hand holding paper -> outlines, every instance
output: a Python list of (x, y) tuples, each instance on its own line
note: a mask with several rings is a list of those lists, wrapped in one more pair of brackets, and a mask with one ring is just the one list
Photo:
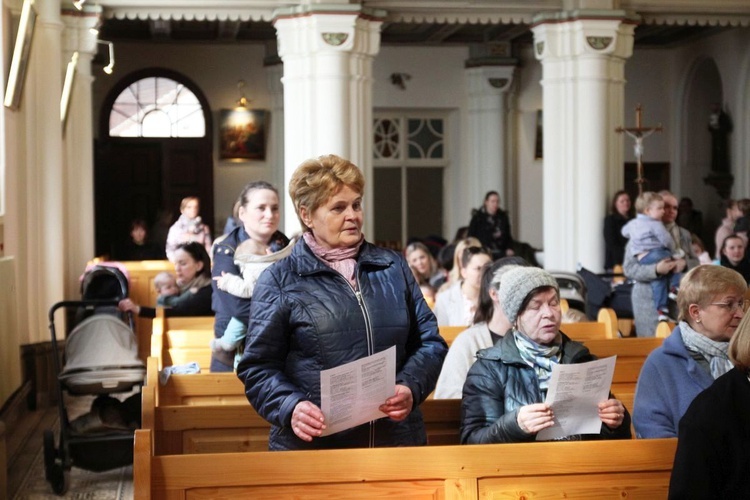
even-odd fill
[(411, 390), (407, 387), (403, 385), (396, 385), (395, 390), (396, 392), (394, 396), (387, 399), (385, 403), (379, 407), (379, 410), (395, 421), (403, 421), (409, 414), (413, 406), (413, 398)]

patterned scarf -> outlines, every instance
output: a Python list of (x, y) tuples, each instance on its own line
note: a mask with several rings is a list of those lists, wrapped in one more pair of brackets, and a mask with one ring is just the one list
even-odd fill
[(547, 390), (553, 366), (560, 363), (561, 357), (561, 340), (559, 337), (554, 344), (547, 346), (538, 344), (519, 331), (514, 329), (513, 334), (515, 342), (521, 356), (525, 363), (534, 369), (539, 381), (539, 385), (542, 392)]
[(711, 375), (715, 379), (731, 370), (733, 366), (728, 356), (728, 342), (720, 342), (714, 341), (703, 335), (695, 331), (685, 322), (681, 321), (679, 324), (682, 340), (687, 349), (703, 356), (709, 363)]
[(180, 296), (192, 289), (196, 289), (197, 290), (211, 284), (211, 278), (199, 273), (190, 282), (183, 284), (178, 283), (180, 290)]
[(356, 257), (364, 240), (363, 234), (358, 243), (351, 247), (327, 249), (322, 246), (316, 241), (312, 232), (308, 231), (302, 235), (305, 241), (313, 253), (323, 262), (346, 278), (352, 286), (356, 288), (355, 270), (357, 261)]

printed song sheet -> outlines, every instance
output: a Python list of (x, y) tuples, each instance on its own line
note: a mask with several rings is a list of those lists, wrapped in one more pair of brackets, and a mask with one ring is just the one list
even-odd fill
[(394, 395), (395, 388), (396, 356), (395, 346), (386, 350), (365, 358), (331, 369), (321, 371), (321, 409), (325, 417), (326, 427), (322, 435), (330, 435), (385, 416), (378, 408), (390, 397)]
[(614, 372), (616, 356), (579, 364), (558, 364), (553, 367), (545, 402), (551, 406), (554, 413), (555, 425), (538, 433), (536, 440), (553, 440), (576, 434), (598, 434), (601, 430), (602, 423), (598, 415), (598, 403), (608, 399)]

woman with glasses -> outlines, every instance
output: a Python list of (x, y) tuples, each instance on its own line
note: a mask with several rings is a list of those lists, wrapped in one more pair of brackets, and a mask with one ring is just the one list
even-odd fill
[(745, 297), (747, 286), (743, 277), (737, 272), (722, 266), (702, 265), (693, 269), (683, 277), (677, 299), (679, 314), (679, 324), (661, 346), (652, 352), (645, 362), (639, 376), (634, 402), (633, 421), (637, 437), (646, 438), (676, 437), (680, 420), (696, 395), (710, 386), (714, 380), (733, 368), (727, 353), (729, 342), (743, 317), (747, 308)]

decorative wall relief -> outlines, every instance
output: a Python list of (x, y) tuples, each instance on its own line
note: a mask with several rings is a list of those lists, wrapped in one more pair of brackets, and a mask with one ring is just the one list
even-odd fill
[(346, 42), (348, 38), (348, 33), (338, 33), (326, 32), (322, 33), (322, 37), (326, 44), (333, 46), (339, 46)]
[(607, 48), (613, 42), (613, 37), (589, 36), (585, 38), (590, 47), (596, 50), (603, 50)]

